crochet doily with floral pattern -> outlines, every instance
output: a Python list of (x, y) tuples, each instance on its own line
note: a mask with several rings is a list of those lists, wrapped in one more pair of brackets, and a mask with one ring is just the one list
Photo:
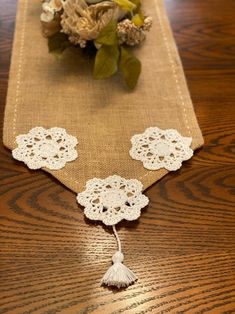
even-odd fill
[(44, 167), (53, 170), (57, 170), (63, 168), (67, 162), (73, 161), (78, 157), (76, 147), (78, 143), (77, 139), (74, 136), (67, 134), (65, 129), (61, 128), (55, 127), (48, 129), (41, 127), (35, 127), (29, 131), (29, 133), (20, 135), (16, 137), (16, 142), (19, 146), (12, 151), (13, 157), (18, 160), (23, 162), (31, 169), (38, 169)]
[(131, 139), (132, 147), (130, 151), (130, 155), (133, 159), (142, 161), (145, 168), (151, 170), (156, 170), (164, 168), (170, 171), (174, 171), (180, 168), (182, 164), (182, 161), (190, 159), (193, 155), (193, 151), (190, 147), (192, 141), (192, 137), (183, 137), (178, 131), (174, 129), (170, 129), (162, 130), (156, 127), (151, 127), (146, 129), (144, 133), (135, 135)]
[(115, 225), (123, 219), (131, 221), (139, 218), (141, 211), (149, 202), (148, 198), (142, 194), (142, 190), (143, 186), (141, 182), (135, 179), (128, 180), (116, 175), (110, 176), (105, 179), (94, 178), (88, 181), (86, 185), (86, 190), (77, 195), (77, 200), (79, 204), (85, 207), (84, 212), (86, 217), (92, 220), (100, 220), (106, 225)]

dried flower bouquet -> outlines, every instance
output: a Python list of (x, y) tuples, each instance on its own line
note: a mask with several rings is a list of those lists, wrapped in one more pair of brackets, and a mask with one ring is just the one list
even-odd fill
[(141, 0), (43, 0), (42, 7), (41, 21), (44, 35), (48, 38), (49, 52), (61, 53), (67, 48), (73, 45), (83, 49), (93, 49), (95, 52), (95, 58), (93, 75), (95, 79), (104, 79), (109, 77), (116, 73), (120, 68), (127, 86), (132, 89), (136, 86), (141, 70), (141, 63), (132, 53), (127, 47), (141, 44), (145, 39), (152, 25), (152, 18), (143, 14), (141, 7)]

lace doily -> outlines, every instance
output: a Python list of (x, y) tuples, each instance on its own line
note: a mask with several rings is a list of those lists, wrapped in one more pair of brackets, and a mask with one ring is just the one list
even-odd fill
[(13, 157), (18, 160), (23, 162), (31, 169), (38, 169), (44, 167), (53, 170), (57, 170), (63, 168), (67, 162), (75, 160), (77, 157), (77, 153), (76, 146), (78, 143), (76, 137), (67, 134), (65, 129), (56, 127), (48, 129), (44, 129), (43, 127), (36, 127), (31, 129), (28, 134), (23, 134), (16, 137), (16, 142), (19, 146), (12, 151)]
[(144, 133), (135, 135), (131, 139), (132, 147), (130, 151), (130, 155), (133, 159), (142, 161), (145, 168), (151, 170), (157, 170), (161, 168), (164, 168), (170, 171), (174, 171), (180, 168), (182, 164), (182, 161), (190, 159), (193, 155), (193, 151), (190, 147), (192, 141), (192, 137), (184, 137), (179, 134), (177, 130), (173, 129), (162, 130), (156, 127), (151, 127), (146, 129)]
[(148, 204), (148, 198), (142, 194), (142, 189), (143, 187), (141, 182), (135, 179), (127, 180), (119, 176), (115, 175), (114, 176), (110, 176), (105, 179), (99, 179), (95, 178), (90, 180), (87, 182), (85, 191), (77, 195), (77, 199), (78, 203), (85, 207), (84, 212), (86, 217), (92, 220), (100, 220), (106, 225), (115, 225), (123, 219), (129, 220), (129, 221), (137, 219), (141, 213), (141, 209)]

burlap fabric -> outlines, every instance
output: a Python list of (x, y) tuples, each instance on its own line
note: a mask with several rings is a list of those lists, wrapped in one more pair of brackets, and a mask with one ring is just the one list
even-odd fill
[(193, 140), (193, 150), (203, 145), (203, 139), (195, 115), (185, 80), (182, 68), (163, 5), (161, 0), (144, 0), (145, 11), (153, 17), (153, 27), (145, 43), (135, 52), (142, 62), (142, 72), (137, 88), (132, 92), (127, 90), (118, 75), (111, 79), (104, 81), (96, 81), (92, 79), (92, 60), (82, 58), (73, 51), (67, 51), (59, 61), (49, 54), (46, 39), (41, 35), (40, 22), (41, 2), (37, 0), (19, 0), (15, 35), (4, 126), (4, 144), (11, 149), (16, 148), (15, 137), (19, 134), (26, 133), (35, 126), (41, 126), (48, 128), (56, 126), (65, 128), (67, 132), (77, 137), (79, 141), (78, 149), (79, 157), (76, 161), (67, 164), (61, 171), (48, 171), (55, 177), (72, 190), (76, 192), (83, 190), (87, 180), (96, 177), (103, 178), (113, 174), (117, 174), (126, 178), (135, 178), (141, 180), (145, 189), (166, 174), (167, 170), (149, 171), (143, 167), (142, 162), (133, 160), (129, 157), (130, 139), (132, 135), (143, 132), (147, 127), (156, 126), (163, 128), (176, 128), (183, 136), (191, 136)]

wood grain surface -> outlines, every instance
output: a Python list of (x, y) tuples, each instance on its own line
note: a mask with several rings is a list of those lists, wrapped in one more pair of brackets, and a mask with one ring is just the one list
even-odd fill
[[(1, 179), (0, 214), (1, 249), (0, 266), (1, 275), (0, 286), (0, 313), (17, 314), (53, 314), (57, 313), (80, 314), (97, 313), (106, 314), (185, 313), (235, 313), (235, 167), (234, 163), (235, 77), (235, 0), (167, 0), (166, 6), (182, 60), (196, 112), (205, 140), (205, 146), (180, 171), (168, 175), (148, 190), (146, 195), (152, 200), (138, 222), (120, 224), (119, 233), (122, 240), (126, 264), (139, 276), (139, 281), (128, 289), (118, 292), (100, 286), (100, 279), (109, 266), (111, 257), (116, 248), (116, 243), (111, 233), (99, 224), (92, 224), (84, 220), (82, 211), (77, 207), (74, 194), (46, 174), (40, 171), (29, 171), (24, 165), (13, 160), (10, 152), (1, 145), (0, 175)], [(0, 89), (1, 121), (3, 117), (16, 8), (16, 0), (0, 1)]]

